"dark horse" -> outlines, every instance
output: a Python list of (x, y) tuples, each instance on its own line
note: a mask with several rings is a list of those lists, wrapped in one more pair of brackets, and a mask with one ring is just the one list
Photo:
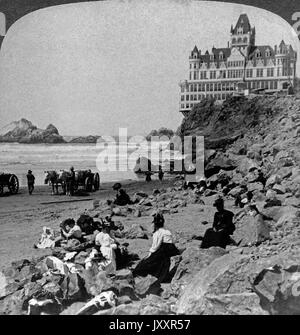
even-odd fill
[(62, 171), (64, 172), (60, 171), (58, 174), (56, 171), (52, 170), (53, 171), (45, 171), (45, 179), (44, 183), (52, 186), (52, 194), (58, 194), (58, 186), (61, 185), (63, 192), (63, 194), (66, 194), (67, 188), (67, 178), (66, 173), (68, 172)]

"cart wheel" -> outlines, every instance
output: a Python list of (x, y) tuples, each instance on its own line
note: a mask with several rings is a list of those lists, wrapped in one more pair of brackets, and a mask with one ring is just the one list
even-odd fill
[(8, 187), (9, 189), (11, 194), (17, 194), (19, 189), (19, 182), (17, 177), (15, 176), (17, 175), (11, 175), (9, 179)]
[(85, 180), (85, 191), (90, 192), (92, 191), (93, 184), (92, 179), (91, 177), (87, 177)]
[(0, 196), (4, 194), (3, 193), (4, 188), (2, 184), (0, 184)]
[(99, 173), (95, 173), (94, 176), (94, 189), (95, 191), (99, 190), (100, 186), (100, 178)]

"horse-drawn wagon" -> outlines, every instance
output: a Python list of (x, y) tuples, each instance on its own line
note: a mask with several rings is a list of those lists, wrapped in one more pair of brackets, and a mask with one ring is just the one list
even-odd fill
[(75, 171), (75, 177), (74, 190), (76, 191), (80, 186), (84, 188), (85, 191), (90, 192), (99, 190), (100, 186), (100, 178), (99, 173), (94, 173), (90, 171), (92, 170), (77, 170), (79, 171)]
[(13, 174), (7, 173), (0, 173), (0, 195), (2, 195), (4, 191), (4, 189), (6, 186), (9, 190), (10, 194), (17, 194), (19, 190), (19, 182), (17, 176)]
[(52, 185), (52, 193), (54, 194), (56, 188), (56, 193), (58, 193), (58, 186), (61, 185), (64, 194), (70, 192), (71, 183), (72, 183), (73, 191), (77, 191), (81, 186), (87, 192), (97, 191), (100, 187), (100, 178), (99, 173), (94, 173), (89, 170), (75, 170), (75, 180), (72, 181), (70, 171), (61, 170), (60, 172), (52, 171), (45, 171), (45, 184), (49, 184)]

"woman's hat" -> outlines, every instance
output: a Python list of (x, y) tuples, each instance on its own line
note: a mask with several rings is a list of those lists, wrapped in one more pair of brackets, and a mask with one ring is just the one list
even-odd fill
[(28, 170), (28, 173), (32, 173), (32, 171), (30, 170)]
[(151, 222), (156, 223), (164, 223), (164, 217), (162, 213), (158, 212), (157, 213), (153, 214), (155, 213), (152, 214), (153, 218), (153, 221)]
[(213, 205), (215, 207), (219, 206), (220, 205), (224, 205), (224, 201), (223, 198), (220, 197), (216, 199)]
[(114, 189), (112, 190), (117, 190), (121, 189), (122, 185), (121, 187), (121, 183), (115, 183), (112, 188)]

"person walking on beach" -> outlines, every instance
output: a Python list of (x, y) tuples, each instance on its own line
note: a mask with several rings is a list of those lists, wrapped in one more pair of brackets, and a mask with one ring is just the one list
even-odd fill
[(164, 174), (163, 170), (162, 169), (161, 165), (159, 165), (159, 170), (158, 175), (160, 182), (162, 182)]
[(34, 189), (35, 178), (34, 175), (33, 175), (31, 170), (28, 170), (27, 176), (28, 190), (28, 191), (31, 196)]
[(69, 191), (68, 189), (69, 193), (68, 191), (69, 196), (73, 196), (74, 194), (75, 178), (75, 173), (74, 168), (72, 165), (70, 168), (70, 175), (68, 183), (69, 183), (68, 187)]

